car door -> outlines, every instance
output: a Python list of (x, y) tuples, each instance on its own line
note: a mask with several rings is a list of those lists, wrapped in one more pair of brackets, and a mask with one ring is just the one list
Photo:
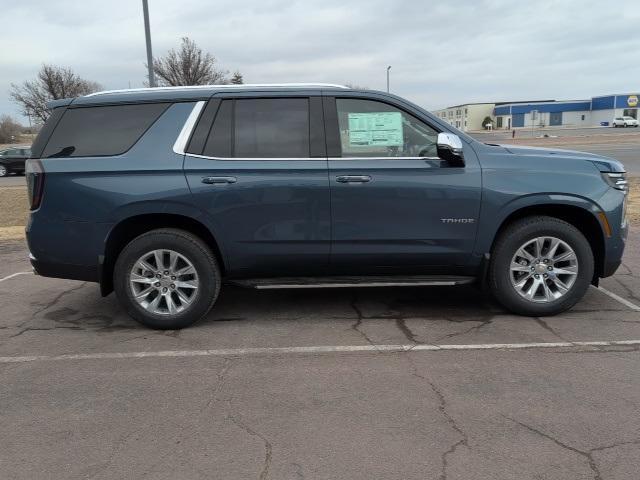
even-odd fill
[(29, 150), (24, 148), (19, 148), (21, 149), (17, 149), (17, 155), (15, 159), (14, 166), (14, 170), (20, 172), (24, 172), (25, 168), (25, 163), (29, 156)]
[(481, 195), (481, 171), (475, 152), (468, 145), (464, 144), (465, 166), (454, 166), (437, 157), (436, 139), (440, 130), (401, 106), (379, 98), (351, 97), (324, 98), (331, 197), (332, 239), (331, 267), (344, 268), (353, 272), (375, 270), (430, 273), (437, 273), (442, 267), (463, 266), (470, 263), (475, 240)]
[(6, 164), (10, 171), (19, 171), (25, 169), (20, 165), (23, 161), (21, 153), (22, 150), (17, 148), (12, 148), (6, 152), (5, 158), (8, 162)]
[(330, 245), (330, 214), (326, 151), (320, 92), (315, 95), (303, 92), (290, 94), (264, 92), (259, 94), (222, 94), (211, 99), (204, 110), (187, 149), (183, 168), (196, 205), (207, 215), (214, 227), (214, 233), (223, 251), (232, 275), (286, 276), (291, 275), (311, 275), (327, 268)]

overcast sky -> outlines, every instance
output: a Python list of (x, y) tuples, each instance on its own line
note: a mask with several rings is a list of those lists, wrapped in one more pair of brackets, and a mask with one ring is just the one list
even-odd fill
[[(636, 0), (608, 2), (597, 0), (520, 1), (512, 0), (412, 0), (251, 0), (149, 0), (154, 53), (155, 57), (178, 45), (181, 36), (188, 36), (216, 56), (222, 68), (241, 71), (247, 83), (310, 82), (351, 83), (375, 89), (385, 89), (385, 68), (391, 64), (391, 91), (430, 109), (467, 102), (531, 99), (574, 99), (609, 93), (637, 92), (640, 87), (640, 65), (638, 51), (640, 44), (640, 3)], [(18, 115), (20, 109), (9, 100), (9, 86), (34, 77), (42, 62), (69, 67), (85, 78), (98, 82), (107, 89), (140, 87), (145, 79), (145, 44), (141, 0), (0, 0), (2, 35), (0, 47), (0, 114)]]

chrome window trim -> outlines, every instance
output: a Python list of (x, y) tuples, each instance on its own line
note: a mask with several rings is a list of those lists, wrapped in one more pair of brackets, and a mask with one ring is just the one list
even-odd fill
[(204, 106), (207, 103), (204, 101), (197, 101), (195, 104), (176, 140), (173, 146), (173, 151), (177, 154), (184, 156), (187, 143), (192, 133), (196, 123)]
[(296, 161), (319, 160), (399, 160), (438, 160), (443, 161), (443, 159), (436, 157), (217, 157), (195, 154), (186, 152), (185, 155), (192, 157), (210, 160), (223, 161), (249, 161), (254, 160), (265, 161), (296, 160)]
[(187, 151), (186, 155), (191, 157), (204, 159), (208, 160), (223, 161), (245, 161), (258, 160), (262, 161), (267, 160), (273, 161), (284, 160), (298, 161), (319, 160), (326, 160), (328, 157), (216, 157), (197, 154), (189, 153)]
[(429, 157), (425, 156), (417, 157), (381, 157), (332, 157), (329, 159), (344, 160), (369, 160), (373, 159), (380, 160), (443, 160), (438, 157)]

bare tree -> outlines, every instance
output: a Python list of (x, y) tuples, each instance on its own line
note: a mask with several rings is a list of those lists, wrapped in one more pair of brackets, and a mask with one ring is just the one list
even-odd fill
[(24, 114), (43, 122), (50, 116), (45, 104), (52, 100), (82, 96), (102, 89), (98, 83), (81, 78), (70, 69), (53, 65), (43, 64), (35, 80), (25, 81), (21, 85), (11, 84), (10, 97), (20, 105)]
[(197, 46), (195, 42), (187, 37), (183, 37), (179, 50), (172, 49), (163, 57), (154, 59), (153, 69), (162, 86), (183, 86), (194, 85), (225, 84), (229, 83), (229, 72), (218, 68), (216, 58), (208, 52), (203, 52), (201, 48)]
[(12, 143), (16, 140), (24, 128), (12, 118), (8, 115), (4, 115), (0, 117), (0, 143)]
[(238, 71), (236, 70), (233, 75), (230, 81), (231, 84), (243, 84), (244, 82), (242, 74)]

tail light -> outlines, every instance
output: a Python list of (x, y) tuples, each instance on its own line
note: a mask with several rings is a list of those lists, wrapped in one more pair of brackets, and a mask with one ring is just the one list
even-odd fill
[(30, 201), (30, 209), (33, 211), (39, 208), (43, 198), (45, 179), (45, 172), (41, 161), (36, 159), (29, 159), (26, 163), (26, 179), (29, 199)]

